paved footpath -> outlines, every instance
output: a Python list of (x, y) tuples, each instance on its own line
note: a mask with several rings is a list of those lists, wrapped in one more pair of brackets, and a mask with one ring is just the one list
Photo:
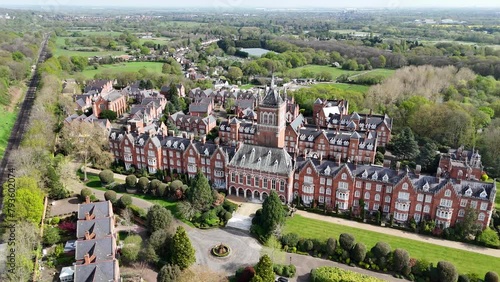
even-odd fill
[(496, 257), (500, 257), (500, 249), (495, 249), (459, 242), (441, 239), (437, 238), (391, 228), (376, 226), (369, 224), (328, 216), (321, 215), (299, 210), (295, 213), (306, 218), (314, 219), (337, 224), (356, 228), (380, 233), (414, 240), (441, 246), (473, 252)]

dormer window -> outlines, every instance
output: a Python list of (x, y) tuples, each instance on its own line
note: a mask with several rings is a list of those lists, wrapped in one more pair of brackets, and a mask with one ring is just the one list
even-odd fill
[(328, 165), (324, 172), (327, 176), (328, 175), (331, 173), (331, 170), (329, 166)]
[(472, 196), (472, 189), (470, 188), (468, 188), (465, 193), (466, 196)]
[(408, 190), (408, 184), (407, 183), (403, 183), (402, 188), (404, 190)]
[(389, 178), (387, 174), (385, 174), (382, 179), (383, 179), (384, 182), (386, 182), (390, 179)]
[(204, 152), (205, 156), (208, 156), (209, 154), (209, 152), (207, 148), (206, 148)]
[(423, 190), (427, 192), (428, 192), (430, 187), (427, 181), (423, 186)]
[(173, 148), (177, 149), (178, 145), (178, 143), (176, 140), (173, 144)]
[(378, 174), (376, 171), (372, 176), (372, 180), (377, 180), (378, 178)]
[(307, 140), (312, 142), (314, 140), (314, 136), (312, 135), (311, 135), (307, 138), (309, 139)]
[(483, 190), (480, 195), (481, 198), (486, 198), (487, 196), (487, 192), (484, 190)]
[(365, 169), (363, 173), (362, 172), (362, 177), (365, 178), (369, 177), (368, 176), (368, 173)]
[(180, 147), (181, 150), (184, 150), (185, 148), (184, 144), (182, 142), (179, 147)]

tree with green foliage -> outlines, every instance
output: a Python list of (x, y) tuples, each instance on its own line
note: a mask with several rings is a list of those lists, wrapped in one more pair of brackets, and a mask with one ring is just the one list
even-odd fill
[(171, 260), (173, 265), (178, 265), (182, 271), (197, 261), (196, 260), (195, 255), (195, 251), (191, 244), (191, 242), (185, 230), (182, 226), (178, 226), (175, 235), (173, 236), (172, 241), (171, 251), (173, 255)]
[(125, 238), (125, 239), (123, 243), (123, 247), (121, 249), (121, 258), (125, 263), (129, 264), (133, 262), (137, 261), (142, 245), (142, 238), (138, 235), (130, 235)]
[(500, 240), (497, 232), (496, 231), (489, 228), (486, 228), (486, 229), (482, 231), (480, 235), (477, 238), (478, 241), (482, 243), (486, 246), (492, 248), (496, 248), (500, 247)]
[(137, 177), (135, 175), (131, 174), (126, 177), (125, 181), (127, 188), (132, 189), (136, 188), (137, 181)]
[(147, 217), (146, 225), (148, 229), (149, 232), (152, 233), (158, 230), (163, 229), (168, 229), (173, 220), (173, 216), (172, 216), (171, 212), (164, 207), (159, 205), (155, 205), (151, 207), (150, 207), (147, 214), (146, 219)]
[(117, 200), (117, 194), (116, 192), (112, 190), (109, 190), (104, 193), (104, 197), (106, 201), (110, 201), (113, 204), (115, 204)]
[[(16, 221), (25, 220), (34, 224), (39, 224), (41, 221), (44, 208), (44, 195), (38, 186), (37, 181), (33, 178), (24, 176), (22, 177), (15, 178), (14, 182), (5, 182), (3, 186), (4, 190), (3, 189), (4, 200), (3, 198), (4, 214), (11, 220)], [(13, 184), (14, 190), (9, 183)]]
[(350, 59), (348, 60), (342, 64), (342, 69), (347, 70), (358, 70), (359, 67), (357, 61), (353, 59)]
[(285, 214), (284, 210), (283, 205), (278, 195), (275, 191), (271, 191), (270, 195), (265, 199), (262, 205), (261, 226), (266, 234), (262, 234), (266, 237), (268, 237), (282, 226), (285, 222)]
[(61, 181), (59, 172), (55, 170), (57, 169), (52, 165), (48, 165), (47, 167), (45, 184), (46, 190), (47, 188), (49, 198), (54, 199), (63, 199), (68, 197), (70, 192), (66, 189)]
[(55, 227), (48, 227), (44, 232), (43, 237), (43, 241), (45, 245), (51, 246), (57, 243), (61, 240), (60, 232), (59, 228)]
[(92, 190), (91, 190), (88, 188), (83, 188), (80, 192), (80, 197), (82, 201), (85, 201), (88, 196), (90, 198), (93, 194)]
[(296, 247), (300, 239), (300, 237), (298, 234), (294, 233), (289, 233), (287, 234), (282, 236), (281, 239), (281, 243), (284, 245), (288, 246), (289, 248)]
[(440, 282), (456, 282), (458, 279), (458, 273), (455, 267), (452, 263), (445, 261), (441, 261), (437, 263), (437, 268), (436, 266), (437, 271), (437, 275)]
[(228, 78), (234, 83), (243, 76), (243, 72), (242, 71), (239, 67), (233, 66), (234, 67), (229, 67), (227, 75), (227, 79)]
[(99, 113), (99, 118), (103, 119), (107, 119), (111, 122), (112, 122), (116, 120), (118, 116), (116, 112), (111, 110), (102, 110), (100, 114)]
[(426, 140), (423, 146), (421, 147), (420, 148), (418, 157), (417, 155), (416, 163), (420, 165), (421, 165), (423, 173), (424, 172), (428, 172), (435, 171), (434, 164), (435, 163), (438, 149), (437, 145), (431, 140)]
[(414, 137), (413, 133), (409, 127), (404, 127), (400, 133), (391, 140), (393, 147), (393, 154), (399, 159), (403, 160), (407, 160), (415, 158), (419, 153), (418, 145)]
[(99, 177), (102, 184), (109, 184), (114, 182), (114, 174), (112, 170), (106, 169), (107, 170), (103, 170), (99, 173)]
[(384, 242), (377, 242), (375, 246), (371, 249), (372, 254), (378, 259), (383, 258), (387, 258), (391, 251), (391, 247), (388, 243)]
[(177, 282), (180, 277), (182, 273), (181, 269), (176, 265), (172, 265), (168, 264), (164, 266), (163, 266), (157, 276), (157, 282)]
[(462, 220), (455, 225), (455, 233), (459, 238), (463, 239), (467, 239), (470, 235), (475, 236), (476, 236), (478, 232), (480, 232), (482, 228), (477, 222), (478, 214), (477, 210), (474, 209), (468, 206), (465, 210), (465, 214)]
[(252, 279), (251, 281), (253, 282), (258, 281), (267, 282), (271, 282), (275, 280), (274, 276), (273, 263), (271, 259), (268, 255), (263, 255), (259, 260), (259, 261), (255, 267), (255, 275)]
[(203, 212), (208, 210), (212, 205), (214, 201), (212, 190), (206, 177), (199, 169), (196, 175), (192, 182), (192, 184), (188, 194), (188, 199), (194, 209)]

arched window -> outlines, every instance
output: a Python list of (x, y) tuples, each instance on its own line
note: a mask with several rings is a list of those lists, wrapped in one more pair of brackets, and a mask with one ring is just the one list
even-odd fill
[(478, 216), (478, 220), (480, 221), (484, 221), (485, 217), (485, 214), (484, 213), (480, 213)]
[(307, 174), (311, 174), (312, 170), (311, 172), (311, 168), (307, 168), (306, 172)]
[(376, 194), (374, 199), (376, 200), (374, 201), (380, 201), (380, 195), (378, 194)]
[(330, 194), (332, 193), (330, 188), (327, 188), (326, 190), (326, 194), (328, 195), (332, 195)]
[(341, 178), (343, 179), (341, 180), (346, 180), (347, 178), (347, 174), (346, 173), (342, 173)]
[(319, 190), (320, 194), (324, 194), (325, 192), (325, 188), (324, 187), (320, 187), (320, 192)]
[(445, 197), (450, 197), (451, 195), (451, 190), (446, 190), (445, 193)]
[(267, 113), (263, 113), (263, 122), (261, 123), (266, 124), (268, 123), (268, 114)]
[(417, 204), (415, 210), (415, 211), (419, 212), (422, 211), (422, 205), (421, 204)]
[(385, 202), (388, 203), (392, 202), (391, 201), (391, 197), (390, 196), (386, 196), (385, 198)]
[(370, 198), (370, 193), (368, 192), (366, 192), (364, 196), (365, 201), (366, 200), (369, 200)]
[(425, 205), (427, 206), (424, 206), (424, 213), (429, 213), (430, 211), (430, 209), (429, 205)]
[(355, 197), (360, 197), (360, 192), (361, 191), (357, 190), (355, 192)]
[(403, 183), (402, 188), (403, 190), (407, 190), (408, 188), (408, 184), (407, 183)]

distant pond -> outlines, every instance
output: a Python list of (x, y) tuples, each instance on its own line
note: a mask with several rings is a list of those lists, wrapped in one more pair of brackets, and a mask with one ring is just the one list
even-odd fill
[(271, 51), (266, 49), (260, 48), (241, 48), (240, 50), (249, 54), (249, 56), (255, 56), (259, 57), (269, 52), (273, 52)]

